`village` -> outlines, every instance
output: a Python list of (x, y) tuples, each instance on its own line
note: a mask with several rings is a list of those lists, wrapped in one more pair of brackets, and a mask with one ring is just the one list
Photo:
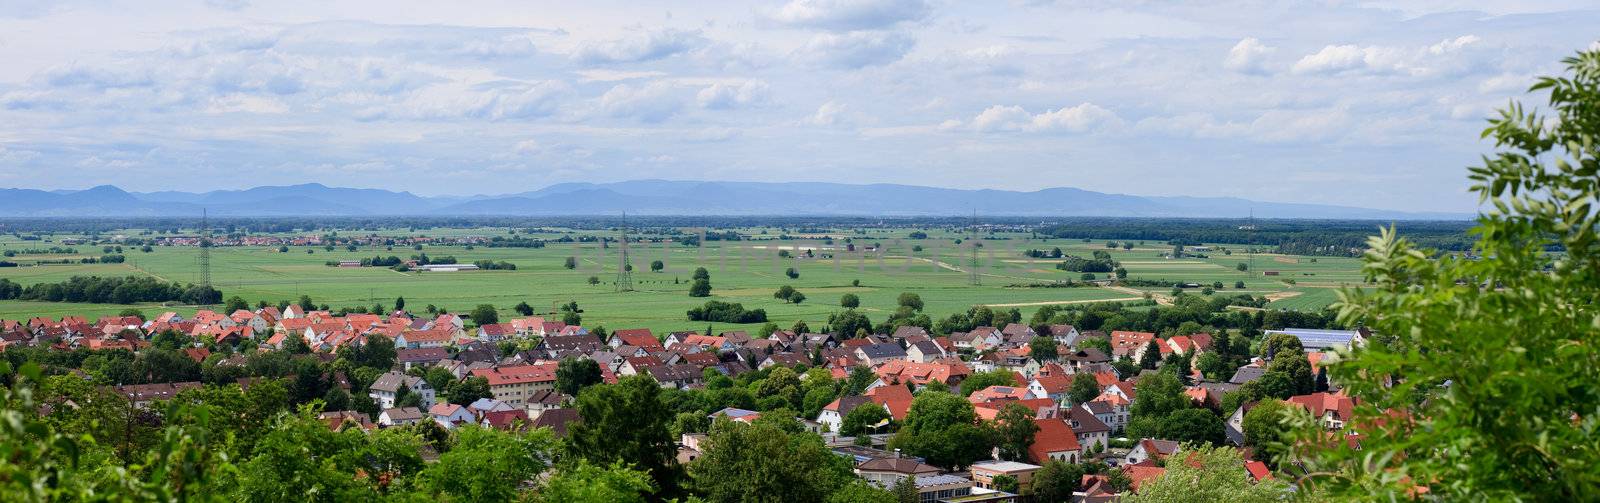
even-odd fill
[[(168, 311), (147, 320), (138, 316), (0, 320), (0, 349), (37, 346), (52, 351), (147, 351), (162, 338), (185, 341), (177, 350), (213, 375), (242, 375), (251, 355), (281, 352), (308, 355), (326, 364), (372, 345), (393, 345), (392, 369), (376, 376), (328, 375), (324, 382), (362, 400), (327, 403), (319, 416), (331, 430), (375, 430), (432, 423), (447, 431), (471, 425), (506, 430), (548, 428), (558, 437), (583, 419), (557, 381), (563, 365), (592, 364), (599, 386), (632, 376), (647, 376), (665, 390), (700, 390), (755, 372), (771, 377), (778, 368), (793, 370), (785, 375), (859, 383), (821, 396), (829, 400), (812, 413), (771, 406), (767, 396), (759, 394), (753, 407), (725, 407), (707, 414), (702, 424), (724, 421), (751, 423), (769, 414), (786, 414), (852, 464), (858, 477), (885, 490), (909, 484), (924, 502), (1031, 501), (1035, 476), (1048, 462), (1105, 467), (1070, 484), (1072, 501), (1114, 501), (1164, 474), (1169, 459), (1183, 459), (1185, 449), (1207, 443), (1194, 437), (1129, 436), (1168, 429), (1133, 426), (1167, 420), (1134, 413), (1140, 392), (1159, 393), (1141, 381), (1173, 378), (1172, 364), (1186, 367), (1209, 352), (1234, 351), (1208, 332), (1159, 337), (1151, 332), (1080, 330), (1071, 325), (1013, 323), (936, 336), (920, 326), (900, 326), (891, 333), (853, 336), (776, 329), (763, 337), (742, 331), (653, 333), (647, 329), (592, 330), (552, 318), (527, 316), (480, 325), (458, 313), (424, 317), (398, 310), (387, 314), (337, 314), (290, 305), (224, 313), (203, 309), (188, 315)], [(1274, 479), (1274, 472), (1246, 429), (1246, 414), (1261, 400), (1227, 398), (1283, 368), (1300, 368), (1296, 382), (1278, 395), (1354, 447), (1361, 439), (1344, 431), (1355, 405), (1319, 365), (1336, 349), (1360, 345), (1370, 334), (1364, 330), (1285, 329), (1263, 333), (1268, 355), (1250, 356), (1243, 365), (1209, 379), (1198, 367), (1178, 375), (1183, 409), (1204, 411), (1224, 429), (1201, 436), (1241, 449), (1237, 462), (1255, 483)], [(1000, 445), (982, 459), (940, 465), (890, 446), (895, 429), (911, 420), (913, 401), (932, 390), (964, 396), (978, 425), (1015, 421), (1018, 407), (1033, 424), (1019, 451), (1004, 456)], [(213, 381), (104, 383), (136, 408), (152, 408), (186, 390), (220, 383)], [(677, 431), (677, 462), (691, 464), (702, 454), (707, 427)], [(453, 389), (470, 380), (487, 387), (469, 402)], [(241, 389), (262, 377), (236, 377)]]

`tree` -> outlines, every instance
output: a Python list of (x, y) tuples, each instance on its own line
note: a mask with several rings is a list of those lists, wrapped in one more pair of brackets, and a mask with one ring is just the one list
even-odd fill
[(917, 311), (921, 311), (924, 307), (924, 303), (918, 294), (909, 292), (902, 292), (897, 299), (897, 305), (910, 308)]
[(556, 373), (556, 389), (566, 395), (575, 397), (586, 387), (602, 382), (602, 374), (598, 363), (591, 359), (585, 358), (579, 359), (570, 357), (562, 360), (558, 365)]
[(474, 324), (481, 326), (499, 323), (497, 309), (493, 305), (487, 304), (480, 304), (474, 308), (470, 315), (470, 317)]
[(689, 290), (689, 295), (692, 297), (708, 297), (711, 293), (711, 285), (708, 279), (701, 278), (693, 281)]
[(486, 378), (473, 376), (451, 385), (447, 393), (449, 402), (458, 405), (468, 405), (480, 399), (487, 398), (494, 398)]
[(1034, 421), (1034, 412), (1026, 406), (1016, 403), (1010, 403), (1005, 405), (997, 415), (995, 422), (996, 442), (1001, 460), (1027, 462), (1036, 460), (1030, 460), (1028, 451), (1039, 428)]
[(1285, 402), (1273, 399), (1267, 399), (1256, 403), (1244, 416), (1242, 426), (1244, 437), (1244, 446), (1252, 449), (1258, 459), (1275, 468), (1285, 461), (1284, 457), (1292, 443), (1296, 421), (1291, 415), (1297, 412), (1304, 413), (1304, 409), (1286, 404)]
[(1296, 337), (1292, 335), (1283, 333), (1273, 333), (1264, 339), (1261, 345), (1260, 350), (1261, 357), (1268, 360), (1272, 360), (1280, 353), (1292, 354), (1295, 353), (1303, 353), (1303, 347), (1301, 341)]
[(228, 298), (225, 304), (223, 312), (225, 314), (229, 314), (241, 310), (249, 311), (249, 302), (239, 296), (233, 296)]
[(1176, 411), (1160, 419), (1159, 432), (1160, 438), (1185, 442), (1202, 442), (1217, 445), (1222, 444), (1226, 439), (1224, 424), (1221, 418), (1209, 410), (1198, 408), (1190, 408)]
[(842, 338), (848, 338), (855, 337), (860, 330), (872, 331), (872, 325), (867, 316), (855, 310), (851, 309), (843, 312), (830, 314), (827, 321), (829, 327), (831, 327), (832, 333)]
[(1058, 356), (1057, 351), (1057, 343), (1052, 337), (1044, 336), (1036, 336), (1030, 341), (1029, 348), (1031, 357), (1041, 362), (1057, 360)]
[(533, 479), (546, 468), (546, 462), (556, 443), (548, 429), (540, 429), (525, 433), (510, 433), (473, 426), (455, 429), (453, 446), (417, 476), (417, 485), (425, 491), (459, 501), (507, 501), (516, 499), (522, 483)]
[(773, 295), (774, 298), (783, 300), (789, 303), (789, 299), (797, 292), (791, 285), (783, 285), (776, 290)]
[(1300, 395), (1312, 393), (1315, 387), (1315, 378), (1308, 359), (1302, 353), (1284, 354), (1280, 353), (1279, 358), (1274, 359), (1268, 367), (1268, 373), (1282, 373), (1288, 378), (1294, 395)]
[(860, 303), (860, 299), (856, 294), (850, 293), (846, 293), (841, 296), (840, 302), (840, 306), (849, 309), (853, 309), (859, 307)]
[(994, 445), (991, 431), (975, 426), (976, 415), (972, 405), (962, 397), (929, 388), (916, 396), (907, 414), (907, 419), (890, 442), (890, 447), (899, 448), (912, 455), (924, 457), (929, 464), (954, 469), (964, 468), (976, 460), (986, 457)]
[(593, 285), (597, 285), (600, 283), (600, 279), (596, 276), (588, 276), (587, 283), (592, 286)]
[(1189, 408), (1190, 400), (1184, 393), (1184, 386), (1170, 372), (1158, 372), (1141, 377), (1136, 384), (1134, 398), (1130, 407), (1130, 414), (1135, 417), (1144, 417), (1161, 418), (1177, 411)]
[(1140, 483), (1139, 492), (1123, 495), (1123, 500), (1132, 503), (1183, 501), (1187, 502), (1246, 503), (1268, 503), (1288, 500), (1292, 495), (1286, 484), (1275, 479), (1253, 482), (1240, 460), (1240, 454), (1232, 447), (1195, 446), (1188, 449), (1182, 454), (1184, 462), (1169, 462), (1163, 475)]
[(1034, 500), (1042, 503), (1049, 502), (1064, 502), (1071, 501), (1073, 494), (1078, 488), (1085, 472), (1081, 465), (1068, 463), (1057, 460), (1047, 460), (1042, 465), (1040, 469), (1034, 473), (1030, 486)]
[(534, 312), (534, 308), (525, 301), (521, 301), (513, 308), (515, 312), (522, 316), (531, 316)]
[(993, 386), (1017, 386), (1016, 373), (1010, 370), (998, 369), (997, 370), (975, 373), (962, 380), (959, 388), (963, 396), (970, 396), (973, 392)]
[(397, 311), (404, 311), (406, 303), (404, 297), (397, 297), (394, 303), (394, 309)]
[(854, 476), (850, 462), (829, 450), (817, 435), (807, 433), (793, 434), (759, 420), (754, 424), (745, 424), (737, 421), (719, 420), (713, 426), (710, 435), (703, 441), (701, 456), (688, 466), (690, 484), (696, 493), (710, 502), (733, 502), (824, 501), (836, 490), (853, 482)]
[(788, 299), (788, 301), (795, 304), (800, 304), (807, 298), (803, 293), (796, 291)]
[(1159, 365), (1161, 361), (1161, 352), (1158, 344), (1155, 340), (1151, 340), (1146, 345), (1144, 349), (1140, 355), (1139, 366), (1144, 369), (1156, 369)]
[(575, 269), (576, 265), (576, 258), (569, 256), (570, 257), (565, 257), (563, 267), (570, 270)]
[(616, 462), (633, 463), (635, 467), (650, 474), (665, 496), (677, 493), (676, 445), (668, 430), (670, 418), (661, 412), (666, 409), (661, 400), (661, 386), (648, 376), (636, 375), (621, 378), (615, 385), (592, 386), (579, 393), (575, 406), (582, 421), (570, 426), (566, 439), (567, 453), (597, 464), (609, 465)]
[(1074, 374), (1072, 382), (1068, 390), (1067, 395), (1070, 404), (1075, 405), (1089, 402), (1099, 395), (1101, 391), (1097, 380), (1093, 374), (1085, 373)]
[(997, 475), (991, 478), (992, 484), (996, 490), (1004, 492), (1015, 493), (1020, 492), (1018, 479), (1010, 475)]
[(647, 501), (646, 496), (654, 491), (654, 485), (648, 474), (631, 468), (620, 462), (603, 467), (594, 465), (585, 460), (579, 460), (576, 464), (559, 471), (548, 480), (539, 492), (537, 501), (552, 503), (574, 502), (579, 503), (642, 503)]
[(691, 280), (701, 280), (703, 279), (709, 281), (709, 272), (706, 268), (702, 267), (698, 267), (692, 274)]
[(653, 260), (650, 264), (650, 271), (660, 273), (664, 268), (664, 262), (661, 260)]
[(785, 272), (786, 277), (792, 279), (796, 279), (800, 276), (796, 268), (790, 267)]
[(868, 401), (852, 409), (842, 418), (839, 434), (843, 436), (856, 436), (866, 433), (876, 425), (890, 418), (887, 410), (882, 406)]

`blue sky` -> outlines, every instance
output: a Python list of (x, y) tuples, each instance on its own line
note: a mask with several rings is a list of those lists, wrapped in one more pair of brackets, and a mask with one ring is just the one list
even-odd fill
[(1575, 51), (1596, 44), (1600, 15), (1588, 1), (1309, 2), (820, 0), (757, 2), (488, 2), (298, 1), (47, 2), (0, 0), (0, 187), (81, 188), (109, 182), (134, 191), (227, 189), (308, 182), (453, 195), (519, 192), (561, 182), (648, 179), (871, 182), (1026, 190), (1055, 186), (1144, 195), (1226, 196), (1411, 210), (1471, 211), (1463, 170), (1492, 147), (1477, 138), (1487, 116)]

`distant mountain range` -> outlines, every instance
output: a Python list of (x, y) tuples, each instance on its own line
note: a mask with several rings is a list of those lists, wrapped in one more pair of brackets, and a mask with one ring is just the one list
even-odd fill
[(1253, 215), (1263, 218), (1415, 220), (1471, 218), (1468, 214), (1394, 211), (1343, 206), (1252, 201), (1238, 198), (1162, 197), (1111, 194), (1072, 188), (1050, 188), (1027, 192), (983, 189), (953, 189), (891, 184), (860, 185), (810, 182), (727, 182), (639, 180), (613, 183), (563, 183), (528, 192), (464, 197), (429, 197), (378, 189), (335, 188), (315, 183), (196, 193), (173, 191), (130, 193), (109, 184), (81, 190), (0, 189), (0, 217), (85, 217), (198, 216), (203, 209), (213, 216), (522, 215), (535, 216), (612, 215), (624, 212), (639, 215), (957, 216), (974, 213), (990, 216), (1079, 216), (1228, 218)]

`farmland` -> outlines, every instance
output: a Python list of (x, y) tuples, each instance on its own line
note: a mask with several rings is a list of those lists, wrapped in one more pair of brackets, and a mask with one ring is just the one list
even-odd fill
[[(847, 292), (859, 296), (862, 310), (876, 322), (894, 310), (900, 292), (916, 292), (927, 302), (925, 311), (936, 319), (977, 304), (1020, 309), (1025, 315), (1045, 304), (1143, 300), (1145, 291), (1158, 298), (1170, 294), (1171, 286), (1145, 286), (1137, 280), (1192, 283), (1208, 286), (1222, 282), (1221, 293), (1246, 293), (1275, 299), (1269, 307), (1319, 310), (1335, 300), (1335, 287), (1360, 281), (1358, 259), (1257, 254), (1252, 259), (1241, 246), (1209, 245), (1203, 257), (1165, 258), (1173, 247), (1157, 241), (1109, 248), (1105, 240), (1045, 239), (1013, 229), (985, 232), (977, 256), (980, 284), (971, 284), (972, 248), (955, 230), (934, 228), (831, 229), (802, 233), (762, 227), (725, 228), (746, 237), (738, 241), (706, 240), (703, 246), (689, 246), (666, 239), (683, 236), (686, 229), (647, 229), (636, 233), (630, 252), (634, 292), (616, 291), (619, 243), (553, 242), (562, 237), (616, 236), (609, 230), (543, 229), (518, 236), (547, 240), (544, 248), (426, 245), (420, 250), (402, 246), (327, 247), (323, 246), (224, 246), (211, 248), (211, 282), (228, 297), (239, 296), (251, 303), (292, 301), (304, 295), (333, 308), (393, 304), (396, 297), (404, 297), (411, 311), (429, 306), (462, 313), (479, 304), (492, 304), (506, 316), (521, 301), (548, 313), (556, 303), (578, 302), (587, 326), (646, 327), (659, 331), (705, 329), (705, 322), (688, 322), (684, 311), (708, 300), (738, 302), (750, 309), (765, 309), (770, 320), (785, 327), (802, 320), (819, 327)], [(61, 281), (73, 276), (146, 275), (178, 283), (200, 282), (198, 246), (125, 247), (126, 263), (33, 265), (41, 261), (77, 260), (102, 255), (101, 245), (74, 245), (75, 254), (37, 253), (71, 237), (57, 234), (48, 242), (0, 237), (0, 250), (10, 250), (19, 267), (0, 268), (0, 277), (25, 285)], [(1097, 251), (1107, 252), (1127, 269), (1130, 286), (1112, 289), (1086, 285), (1046, 287), (1054, 283), (1081, 279), (1081, 273), (1056, 269), (1057, 259), (1026, 257), (1026, 249), (1054, 250), (1085, 258)], [(404, 272), (381, 267), (340, 268), (327, 262), (395, 255), (404, 258), (424, 253), (432, 257), (452, 256), (462, 262), (505, 261), (517, 266), (515, 271)], [(0, 301), (0, 318), (111, 314), (130, 307), (159, 312), (164, 306)], [(711, 271), (712, 298), (689, 298), (689, 275), (699, 266)], [(505, 228), (428, 229), (427, 236), (507, 235)], [(772, 297), (773, 290), (790, 284), (808, 298), (794, 305)], [(362, 233), (392, 237), (416, 234), (404, 228)], [(661, 260), (664, 270), (651, 271), (650, 262)], [(577, 258), (574, 269), (563, 266), (569, 256)], [(126, 229), (114, 234), (137, 235), (140, 229)], [(793, 280), (784, 273), (791, 267), (799, 274)], [(1276, 271), (1277, 277), (1263, 277), (1260, 271)]]

